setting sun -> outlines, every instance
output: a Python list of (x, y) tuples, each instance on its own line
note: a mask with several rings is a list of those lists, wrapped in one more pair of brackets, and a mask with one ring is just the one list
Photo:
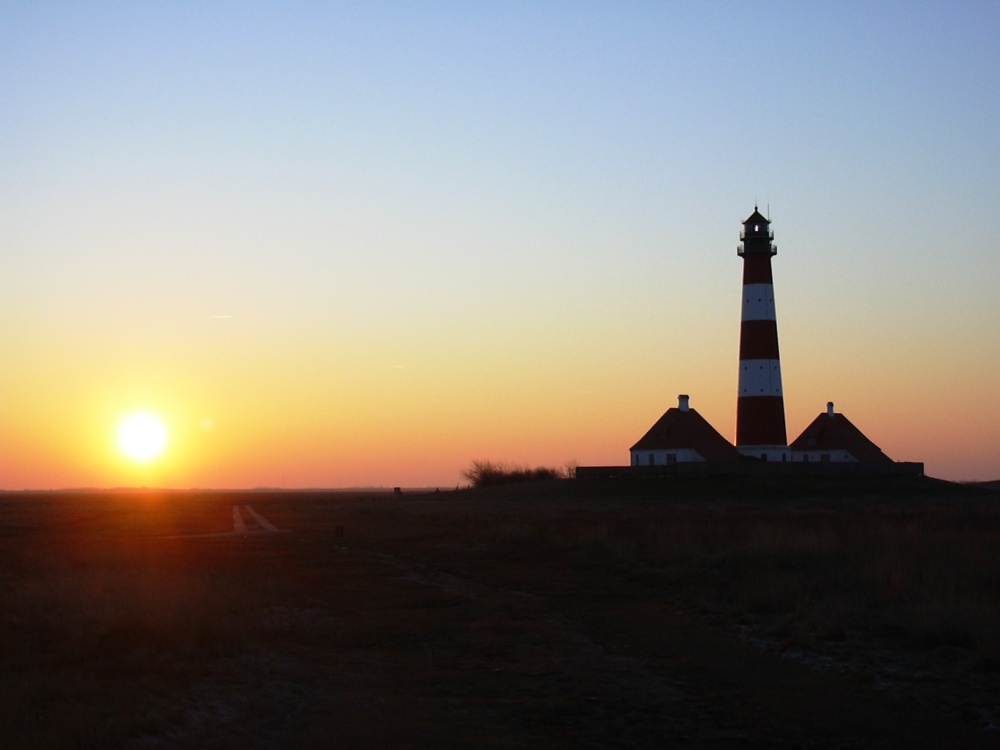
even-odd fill
[(118, 447), (125, 455), (134, 460), (144, 462), (154, 459), (163, 453), (167, 443), (167, 430), (161, 419), (154, 414), (144, 411), (136, 411), (125, 416), (119, 424), (117, 435)]

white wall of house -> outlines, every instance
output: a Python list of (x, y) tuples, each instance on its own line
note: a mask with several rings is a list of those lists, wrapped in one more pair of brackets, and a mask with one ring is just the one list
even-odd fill
[(851, 462), (858, 463), (857, 459), (847, 451), (842, 449), (835, 450), (822, 450), (792, 451), (792, 460), (796, 462)]
[(631, 466), (659, 466), (680, 463), (705, 462), (704, 458), (694, 450), (689, 448), (682, 449), (658, 450), (639, 450), (631, 451)]

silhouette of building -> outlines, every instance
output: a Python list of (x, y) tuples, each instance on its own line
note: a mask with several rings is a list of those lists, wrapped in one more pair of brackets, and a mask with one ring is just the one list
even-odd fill
[(735, 462), (740, 460), (740, 455), (729, 441), (720, 434), (695, 410), (689, 407), (689, 395), (678, 395), (678, 407), (669, 409), (630, 450), (631, 466), (651, 466), (698, 462)]
[(763, 460), (788, 461), (790, 457), (786, 434), (771, 261), (776, 252), (769, 220), (761, 215), (755, 205), (754, 211), (744, 222), (738, 254), (744, 260), (739, 358), (739, 381), (737, 406), (736, 447), (741, 454)]
[(667, 411), (630, 449), (630, 465), (613, 467), (577, 467), (577, 478), (613, 479), (623, 477), (651, 477), (713, 475), (753, 476), (771, 474), (805, 476), (846, 475), (923, 475), (923, 463), (895, 463), (843, 415), (834, 412), (832, 402), (790, 446), (787, 442), (771, 262), (776, 252), (769, 220), (756, 208), (744, 222), (737, 253), (744, 260), (739, 358), (739, 378), (735, 446), (720, 434), (689, 405), (689, 396), (680, 394), (678, 406)]
[(821, 413), (790, 445), (793, 461), (802, 461), (876, 463), (894, 463), (891, 459), (885, 454), (852, 423), (844, 415), (834, 412), (834, 403), (828, 402), (826, 413)]

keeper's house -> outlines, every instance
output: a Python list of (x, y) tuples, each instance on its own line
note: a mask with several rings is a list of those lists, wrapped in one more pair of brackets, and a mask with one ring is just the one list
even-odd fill
[(684, 463), (719, 462), (739, 462), (741, 457), (734, 446), (720, 434), (695, 410), (689, 407), (689, 396), (680, 394), (678, 406), (667, 411), (630, 450), (631, 466), (660, 466)]
[(834, 411), (834, 404), (829, 402), (825, 413), (819, 415), (790, 446), (792, 461), (799, 462), (840, 462), (874, 464), (893, 464), (892, 460), (843, 415)]

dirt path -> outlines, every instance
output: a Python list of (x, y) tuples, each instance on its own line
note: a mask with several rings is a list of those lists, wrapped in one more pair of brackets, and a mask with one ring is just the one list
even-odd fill
[[(225, 532), (197, 533), (191, 534), (168, 535), (168, 538), (200, 538), (256, 536), (288, 533), (287, 530), (277, 527), (256, 511), (249, 505), (232, 505), (232, 512), (233, 530)], [(244, 510), (248, 514), (249, 522), (243, 515)]]
[(238, 535), (246, 534), (248, 531), (240, 511), (240, 506), (236, 505), (232, 506), (233, 526), (233, 534)]
[[(243, 508), (247, 513), (255, 519), (261, 530), (266, 533), (279, 533), (283, 531), (272, 524), (257, 512), (249, 505), (244, 505)], [(237, 506), (234, 506), (234, 517), (237, 511)]]

